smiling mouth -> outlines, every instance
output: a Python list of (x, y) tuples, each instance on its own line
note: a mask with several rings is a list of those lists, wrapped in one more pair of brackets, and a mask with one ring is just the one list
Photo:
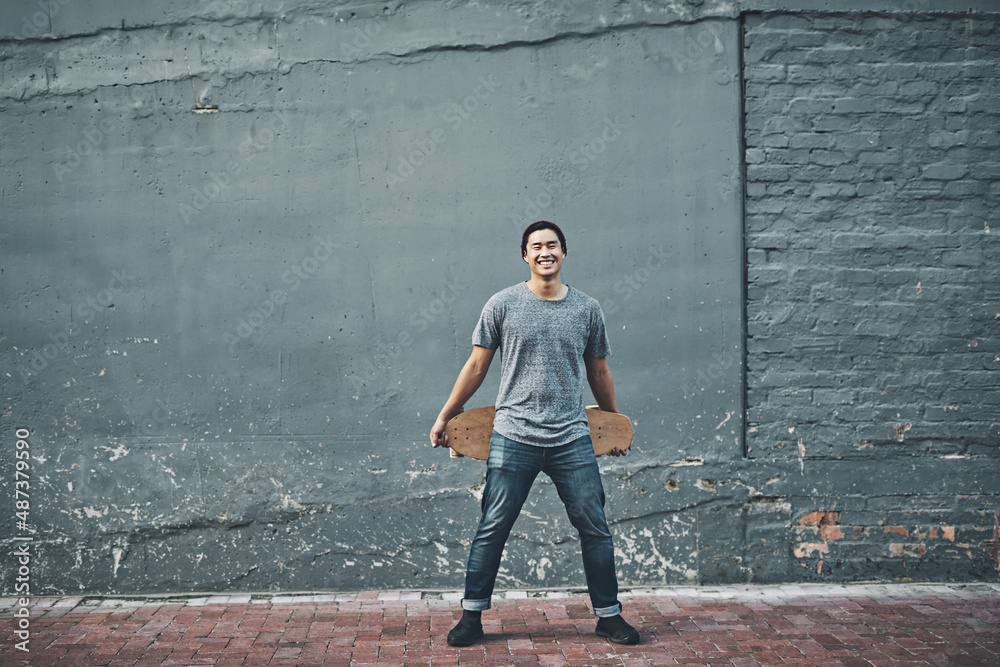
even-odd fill
[(539, 260), (538, 263), (539, 264), (543, 266), (550, 266), (554, 264), (556, 262), (553, 260)]

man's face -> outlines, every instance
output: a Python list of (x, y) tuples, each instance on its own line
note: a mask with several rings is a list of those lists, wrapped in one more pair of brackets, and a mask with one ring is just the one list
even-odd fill
[(558, 274), (561, 269), (561, 265), (565, 255), (558, 237), (553, 229), (543, 229), (534, 232), (528, 237), (524, 259), (528, 264), (533, 274), (542, 277), (548, 277)]

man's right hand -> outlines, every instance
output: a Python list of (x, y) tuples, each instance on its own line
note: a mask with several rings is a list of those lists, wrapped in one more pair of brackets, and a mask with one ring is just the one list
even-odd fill
[(448, 421), (438, 418), (431, 430), (430, 435), (430, 440), (433, 447), (449, 447), (448, 442), (448, 437), (445, 430)]
[(472, 353), (460, 372), (448, 400), (440, 413), (430, 433), (430, 440), (433, 447), (449, 447), (448, 440), (445, 430), (448, 420), (463, 411), (465, 401), (472, 396), (482, 383), (486, 375), (496, 350), (474, 345)]

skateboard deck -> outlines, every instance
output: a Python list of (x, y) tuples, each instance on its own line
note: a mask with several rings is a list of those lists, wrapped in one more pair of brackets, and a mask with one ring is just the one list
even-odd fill
[[(463, 412), (450, 419), (446, 427), (448, 442), (453, 457), (465, 456), (480, 460), (486, 460), (488, 456), (490, 437), (492, 433), (495, 409), (492, 405)], [(592, 407), (586, 407), (586, 414), (590, 428), (595, 454), (599, 456), (609, 453), (614, 449), (626, 450), (630, 448), (633, 435), (632, 424), (628, 417), (619, 413), (606, 412)]]

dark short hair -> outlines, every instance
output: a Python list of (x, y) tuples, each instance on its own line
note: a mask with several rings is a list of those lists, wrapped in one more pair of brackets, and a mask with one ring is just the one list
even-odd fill
[(561, 244), (563, 252), (567, 253), (567, 245), (565, 237), (561, 229), (556, 224), (549, 221), (540, 220), (531, 224), (523, 231), (521, 245), (522, 257), (526, 254), (528, 237), (533, 233), (540, 230), (549, 229), (553, 230), (556, 234)]

